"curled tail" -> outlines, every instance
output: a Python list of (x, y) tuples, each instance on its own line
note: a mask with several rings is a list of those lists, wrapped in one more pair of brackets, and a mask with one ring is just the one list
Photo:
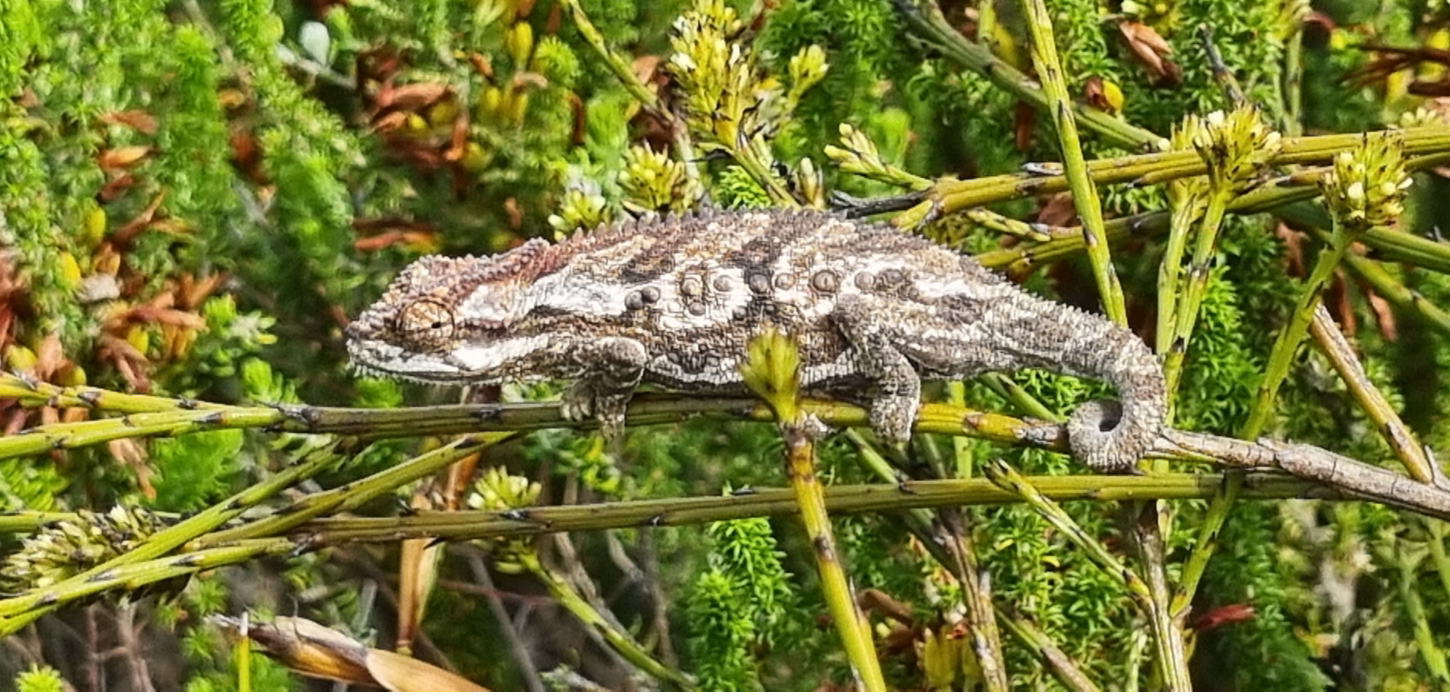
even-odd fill
[(1108, 335), (1118, 341), (1117, 352), (1091, 353), (1105, 360), (1094, 367), (1082, 367), (1083, 373), (1103, 378), (1116, 386), (1120, 400), (1096, 400), (1079, 405), (1067, 423), (1069, 446), (1074, 457), (1095, 469), (1110, 471), (1129, 470), (1151, 448), (1163, 427), (1166, 413), (1164, 380), (1160, 363), (1148, 348), (1128, 331)]

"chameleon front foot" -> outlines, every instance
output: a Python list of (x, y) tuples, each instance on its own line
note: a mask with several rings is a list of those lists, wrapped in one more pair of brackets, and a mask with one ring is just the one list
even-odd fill
[(877, 397), (870, 406), (869, 418), (873, 431), (884, 440), (896, 443), (908, 442), (912, 434), (912, 430), (919, 407), (919, 401), (915, 396), (889, 395)]
[(581, 422), (592, 418), (597, 419), (601, 431), (608, 440), (622, 435), (624, 430), (627, 408), (632, 393), (621, 393), (605, 391), (596, 383), (586, 379), (577, 382), (567, 390), (561, 400), (560, 413), (564, 419), (573, 422)]

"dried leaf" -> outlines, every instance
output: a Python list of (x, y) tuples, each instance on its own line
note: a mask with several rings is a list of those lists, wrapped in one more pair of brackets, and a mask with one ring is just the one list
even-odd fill
[(370, 649), (366, 656), (366, 668), (379, 685), (393, 692), (488, 692), (487, 688), (474, 683), (460, 676), (412, 657), (384, 650)]
[(111, 202), (118, 198), (135, 184), (135, 177), (129, 173), (123, 173), (113, 178), (103, 185), (98, 194), (98, 198), (103, 202)]
[(154, 135), (158, 128), (157, 118), (142, 110), (126, 110), (128, 111), (111, 112), (101, 115), (100, 120), (105, 123), (128, 126), (147, 135)]
[(1253, 605), (1248, 603), (1234, 603), (1210, 609), (1193, 621), (1190, 626), (1199, 631), (1209, 630), (1227, 624), (1251, 620), (1255, 617), (1256, 611)]
[(1034, 128), (1036, 123), (1037, 115), (1036, 109), (1023, 102), (1017, 102), (1014, 111), (1014, 144), (1019, 151), (1029, 151), (1032, 145)]
[(1172, 49), (1168, 42), (1149, 25), (1134, 21), (1123, 21), (1117, 25), (1129, 48), (1154, 79), (1154, 83), (1176, 86), (1182, 83), (1182, 72), (1180, 67), (1167, 57), (1172, 54)]
[(1335, 270), (1333, 279), (1325, 293), (1323, 302), (1330, 311), (1332, 316), (1340, 325), (1346, 337), (1354, 337), (1357, 331), (1357, 319), (1355, 315), (1346, 277), (1342, 268)]
[(386, 86), (379, 92), (374, 101), (375, 108), (379, 110), (388, 110), (417, 111), (438, 101), (450, 92), (449, 86), (441, 83), (413, 83), (398, 87)]
[[(1378, 329), (1383, 337), (1391, 343), (1398, 341), (1397, 319), (1394, 311), (1394, 307), (1373, 288), (1362, 280), (1360, 280), (1359, 287), (1374, 315)], [(1362, 250), (1362, 244), (1353, 244)]]
[(1121, 88), (1114, 83), (1099, 76), (1092, 76), (1084, 83), (1084, 100), (1090, 105), (1104, 111), (1115, 114), (1121, 111), (1124, 103), (1124, 98)]
[(152, 153), (154, 149), (150, 146), (138, 145), (131, 145), (101, 151), (98, 156), (98, 161), (101, 168), (107, 170), (114, 170), (132, 167)]
[(1286, 272), (1292, 277), (1300, 278), (1307, 274), (1304, 259), (1303, 244), (1306, 238), (1306, 234), (1291, 228), (1281, 220), (1275, 227), (1275, 236), (1279, 238), (1284, 245), (1285, 253)]
[[(389, 690), (404, 692), (477, 692), (489, 690), (464, 678), (422, 661), (393, 652), (369, 648), (345, 634), (304, 618), (294, 617), (279, 617), (269, 623), (254, 623), (248, 626), (245, 634), (261, 646), (262, 650), (296, 671), (305, 675), (353, 684), (380, 686)], [(219, 623), (238, 630), (242, 626), (236, 618), (217, 617)]]
[(124, 250), (134, 238), (149, 227), (155, 218), (156, 213), (166, 196), (167, 192), (164, 188), (156, 194), (146, 208), (121, 227), (112, 232), (109, 238), (113, 245)]
[(1056, 227), (1067, 227), (1074, 226), (1077, 222), (1077, 213), (1071, 194), (1067, 192), (1063, 192), (1049, 196), (1037, 214), (1035, 220), (1040, 223)]

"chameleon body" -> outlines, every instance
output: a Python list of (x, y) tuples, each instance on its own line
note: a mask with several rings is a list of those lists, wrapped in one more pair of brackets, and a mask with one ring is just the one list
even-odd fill
[(1099, 469), (1128, 469), (1143, 456), (1161, 430), (1165, 414), (1163, 381), (1159, 361), (1134, 334), (1096, 315), (1034, 296), (956, 252), (882, 225), (809, 211), (706, 212), (604, 227), (552, 244), (537, 240), (492, 257), (425, 257), (403, 270), (382, 298), (348, 327), (348, 350), (360, 370), (424, 382), (480, 384), (551, 379), (576, 379), (563, 400), (568, 418), (595, 416), (609, 432), (622, 426), (627, 401), (640, 383), (711, 393), (747, 393), (738, 367), (750, 341), (769, 326), (791, 336), (799, 346), (801, 384), (806, 391), (844, 397), (869, 396), (871, 425), (883, 438), (906, 440), (918, 412), (922, 380), (968, 378), (984, 372), (1036, 368), (1106, 380), (1117, 388), (1121, 401), (1094, 401), (1077, 408), (1068, 425), (1069, 448), (1080, 461)]

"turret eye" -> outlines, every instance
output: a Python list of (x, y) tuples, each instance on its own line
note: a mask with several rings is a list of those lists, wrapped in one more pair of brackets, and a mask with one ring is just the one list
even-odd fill
[(449, 308), (434, 300), (424, 299), (413, 302), (404, 308), (397, 321), (397, 330), (408, 340), (422, 347), (435, 349), (452, 338), (455, 326), (453, 315)]

